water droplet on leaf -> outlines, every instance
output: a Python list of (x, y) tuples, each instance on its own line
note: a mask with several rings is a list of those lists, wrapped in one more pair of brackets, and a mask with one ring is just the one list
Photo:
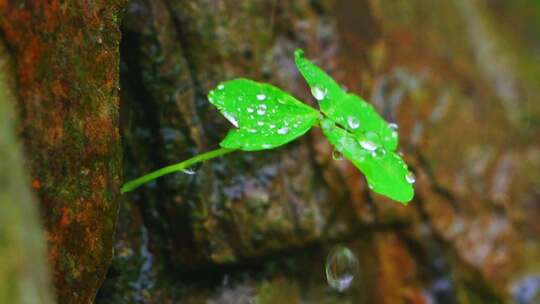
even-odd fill
[(248, 113), (253, 113), (254, 111), (254, 109), (252, 107), (248, 107), (247, 110)]
[(363, 140), (359, 142), (359, 143), (363, 149), (365, 149), (369, 151), (375, 151), (377, 149), (377, 145), (374, 143), (370, 141), (366, 140)]
[(340, 292), (342, 292), (349, 288), (358, 272), (358, 261), (355, 255), (349, 248), (339, 245), (333, 248), (328, 255), (326, 262), (325, 270), (328, 284), (333, 288)]
[(257, 100), (261, 101), (266, 99), (266, 95), (262, 94), (257, 94), (259, 95), (256, 95)]
[(321, 101), (326, 98), (326, 91), (323, 89), (319, 87), (316, 86), (311, 89), (311, 92), (313, 96), (316, 100)]
[(257, 109), (257, 114), (262, 115), (264, 115), (266, 112), (267, 106), (264, 104), (260, 104)]
[(391, 129), (396, 130), (400, 127), (395, 123), (389, 123), (388, 125)]
[(289, 132), (289, 128), (288, 127), (284, 127), (277, 130), (277, 132), (278, 134), (283, 135), (287, 134)]
[(226, 119), (230, 122), (236, 127), (239, 127), (238, 122), (236, 118), (230, 114), (226, 112), (223, 113), (223, 114)]
[(358, 128), (360, 124), (358, 120), (354, 117), (352, 116), (348, 116), (347, 119), (348, 126), (353, 130)]
[(415, 183), (416, 179), (414, 173), (410, 171), (409, 171), (405, 177), (406, 181), (411, 184)]
[(219, 84), (217, 87), (218, 90), (223, 90), (224, 89), (224, 85), (223, 84)]
[(375, 149), (376, 150), (372, 152), (372, 155), (377, 158), (381, 158), (382, 157), (386, 154), (386, 150), (384, 149), (385, 148), (379, 147)]

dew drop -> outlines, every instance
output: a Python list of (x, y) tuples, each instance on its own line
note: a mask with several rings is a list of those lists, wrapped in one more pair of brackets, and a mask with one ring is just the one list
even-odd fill
[(256, 95), (257, 100), (262, 101), (266, 99), (266, 95), (262, 94), (257, 94), (259, 95)]
[(181, 171), (184, 173), (190, 175), (195, 175), (196, 173), (197, 172), (193, 169), (191, 168), (187, 168)]
[(363, 140), (359, 142), (359, 143), (363, 149), (365, 149), (369, 151), (375, 151), (377, 149), (377, 145), (374, 143), (370, 141), (366, 140)]
[(262, 121), (257, 121), (257, 125), (259, 126), (263, 126), (264, 124), (264, 122)]
[(266, 113), (267, 107), (265, 104), (260, 104), (257, 109), (257, 114), (262, 115), (264, 115)]
[(224, 89), (224, 85), (223, 84), (219, 84), (217, 87), (218, 90), (223, 90)]
[(398, 137), (398, 133), (395, 131), (393, 131), (391, 135), (393, 139), (394, 138), (397, 138)]
[(236, 127), (239, 127), (238, 122), (236, 118), (230, 114), (226, 112), (223, 112), (224, 117)]
[(335, 160), (342, 160), (343, 158), (343, 154), (337, 150), (333, 150), (332, 154), (332, 158)]
[(328, 119), (324, 119), (321, 124), (321, 125), (324, 130), (331, 131), (335, 128), (335, 124), (332, 120)]
[(333, 248), (329, 253), (326, 262), (325, 271), (328, 284), (334, 289), (340, 292), (342, 292), (349, 288), (358, 272), (358, 268), (359, 264), (357, 259), (353, 252), (348, 248), (344, 246), (338, 245)]
[(283, 135), (287, 134), (289, 132), (289, 128), (287, 127), (283, 127), (277, 130), (277, 132), (278, 134)]
[(255, 129), (248, 129), (248, 132), (253, 133), (257, 133), (257, 130)]
[(276, 126), (277, 125), (271, 124), (268, 126), (272, 129), (274, 129)]
[(388, 125), (391, 129), (396, 130), (400, 127), (395, 123), (389, 123)]
[(253, 113), (254, 111), (254, 109), (252, 107), (248, 107), (247, 110), (248, 113)]
[(377, 157), (375, 158), (380, 158), (384, 156), (386, 154), (386, 150), (384, 148), (380, 147), (379, 147), (375, 149), (376, 150), (372, 152), (372, 156)]
[(416, 179), (414, 173), (410, 171), (409, 171), (405, 177), (406, 181), (410, 184), (411, 184), (415, 183)]
[(353, 130), (358, 128), (360, 125), (359, 121), (355, 118), (352, 116), (348, 116), (347, 119), (348, 126)]
[(270, 144), (263, 144), (262, 147), (264, 149), (268, 149), (272, 147), (272, 145)]
[(316, 86), (311, 89), (311, 92), (313, 96), (316, 100), (321, 101), (326, 98), (326, 90), (323, 89), (317, 86)]

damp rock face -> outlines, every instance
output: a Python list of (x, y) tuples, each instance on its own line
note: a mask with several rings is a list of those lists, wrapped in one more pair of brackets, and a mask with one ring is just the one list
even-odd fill
[[(427, 1), (392, 2), (384, 1), (133, 1), (127, 5), (122, 27), (121, 68), (124, 173), (126, 180), (216, 147), (236, 118), (224, 119), (208, 102), (205, 94), (224, 80), (243, 77), (271, 83), (315, 106), (328, 93), (315, 87), (311, 92), (294, 69), (293, 52), (299, 46), (349, 90), (369, 100), (399, 134), (399, 145), (412, 172), (406, 180), (415, 185), (415, 197), (407, 208), (371, 193), (363, 176), (348, 161), (339, 159), (317, 130), (289, 146), (269, 152), (231, 154), (191, 170), (195, 173), (167, 176), (128, 195), (122, 205), (115, 247), (116, 257), (98, 297), (98, 303), (148, 302), (223, 303), (299, 303), (303, 302), (400, 303), (501, 303), (530, 296), (518, 293), (537, 265), (538, 199), (540, 159), (538, 108), (540, 70), (530, 62), (538, 58), (530, 43), (534, 33), (500, 26), (499, 19), (524, 30), (538, 25), (525, 5), (490, 4), (480, 1), (458, 1), (437, 5)], [(334, 292), (325, 280), (324, 265), (333, 242), (343, 243), (358, 257), (358, 272), (351, 287), (342, 293)], [(343, 118), (350, 129), (361, 128), (361, 121)], [(265, 113), (269, 109), (253, 108), (251, 114)], [(365, 141), (365, 149), (375, 149), (370, 141)]]
[(112, 243), (119, 202), (119, 192), (121, 168), (121, 151), (118, 127), (118, 68), (120, 32), (118, 26), (122, 1), (0, 1), (0, 31), (14, 62), (14, 90), (19, 102), (15, 105), (20, 115), (18, 129), (22, 140), (31, 178), (31, 185), (38, 198), (47, 244), (47, 254), (59, 303), (92, 303), (98, 288), (104, 279), (112, 254)]

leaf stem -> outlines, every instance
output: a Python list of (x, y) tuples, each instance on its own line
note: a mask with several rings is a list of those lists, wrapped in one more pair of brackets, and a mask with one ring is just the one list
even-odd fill
[(162, 168), (140, 177), (134, 180), (125, 183), (121, 189), (121, 194), (126, 193), (132, 191), (142, 185), (160, 177), (164, 175), (184, 170), (194, 165), (194, 164), (208, 160), (236, 151), (236, 149), (222, 148), (214, 150), (197, 155), (191, 158), (176, 164), (170, 165)]

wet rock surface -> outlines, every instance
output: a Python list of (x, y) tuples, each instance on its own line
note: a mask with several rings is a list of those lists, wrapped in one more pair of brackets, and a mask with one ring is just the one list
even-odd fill
[[(91, 303), (104, 279), (112, 256), (113, 237), (120, 199), (121, 173), (121, 151), (118, 112), (119, 44), (120, 40), (119, 15), (124, 1), (108, 1), (0, 1), (0, 38), (12, 56), (14, 84), (1, 89), (5, 94), (9, 88), (16, 93), (17, 132), (22, 141), (32, 189), (38, 198), (47, 246), (47, 254), (58, 303)], [(30, 296), (23, 301), (33, 302), (31, 285), (25, 287)], [(31, 223), (26, 233), (32, 234)], [(8, 158), (0, 162), (10, 162)]]
[[(101, 303), (504, 303), (534, 303), (538, 301), (540, 166), (540, 87), (539, 48), (534, 36), (540, 9), (531, 10), (524, 0), (511, 8), (502, 1), (408, 2), (368, 1), (133, 1), (129, 3), (124, 19), (121, 50), (122, 126), (126, 180), (216, 147), (230, 125), (206, 100), (205, 93), (223, 80), (242, 76), (277, 85), (309, 103), (315, 103), (293, 64), (292, 53), (298, 46), (346, 87), (374, 104), (387, 120), (399, 124), (400, 147), (416, 176), (416, 198), (406, 207), (371, 193), (360, 173), (346, 160), (336, 161), (318, 129), (289, 146), (270, 152), (230, 154), (193, 169), (194, 174), (175, 173), (126, 196), (121, 209), (113, 264), (96, 302)], [(340, 294), (330, 289), (324, 276), (325, 258), (333, 243), (346, 244), (357, 256), (360, 270), (351, 288)]]

